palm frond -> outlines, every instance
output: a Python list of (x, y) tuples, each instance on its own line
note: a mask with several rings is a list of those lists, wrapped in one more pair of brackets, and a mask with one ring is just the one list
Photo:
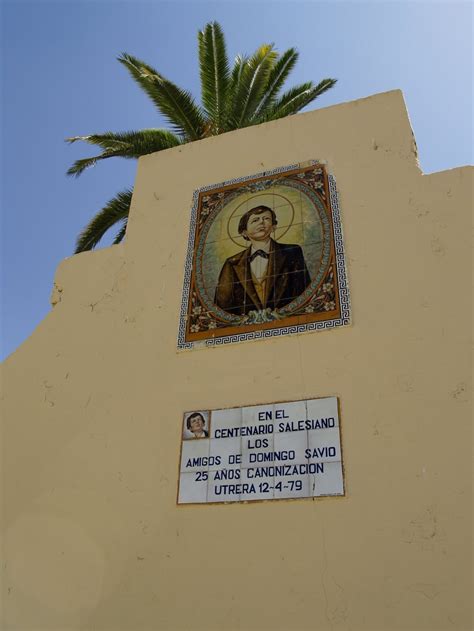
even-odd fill
[(293, 113), (292, 108), (294, 104), (299, 104), (301, 101), (306, 99), (314, 86), (312, 82), (310, 81), (298, 85), (288, 90), (279, 97), (267, 111), (262, 113), (264, 120), (272, 120), (276, 117), (278, 118), (279, 113), (288, 111), (289, 113)]
[(203, 30), (198, 33), (198, 41), (201, 87), (201, 100), (210, 124), (211, 134), (219, 134), (223, 127), (226, 100), (229, 81), (229, 67), (223, 31), (217, 22), (210, 22)]
[(114, 245), (121, 243), (121, 242), (125, 236), (128, 223), (128, 217), (122, 220), (122, 226), (118, 232), (113, 242)]
[(83, 230), (77, 239), (75, 253), (92, 250), (97, 244), (108, 230), (117, 223), (127, 218), (129, 214), (133, 190), (131, 189), (125, 189), (110, 200), (103, 209), (99, 211)]
[(71, 167), (67, 170), (66, 175), (73, 176), (77, 177), (82, 174), (85, 170), (94, 166), (98, 161), (112, 157), (119, 157), (121, 154), (118, 152), (108, 151), (110, 152), (104, 152), (100, 155), (87, 158), (81, 159), (76, 160)]
[(260, 122), (267, 120), (275, 120), (298, 112), (322, 94), (335, 85), (338, 80), (332, 79), (325, 79), (315, 86), (312, 82), (308, 82), (295, 87), (286, 92), (276, 101), (271, 109), (262, 117)]
[(188, 141), (196, 140), (202, 137), (205, 126), (205, 120), (201, 110), (189, 92), (180, 88), (165, 78), (144, 62), (123, 52), (117, 60), (124, 65), (138, 84), (147, 94), (155, 104), (159, 110), (172, 126), (175, 132), (180, 134)]
[(65, 142), (72, 144), (79, 141), (85, 142), (94, 145), (98, 145), (105, 149), (116, 149), (123, 145), (123, 142), (120, 137), (122, 133), (108, 132), (101, 134), (94, 134), (82, 136), (75, 136), (66, 138)]
[(247, 61), (243, 67), (239, 82), (238, 88), (235, 93), (230, 116), (230, 122), (231, 128), (237, 128), (244, 127), (249, 124), (263, 91), (264, 91), (269, 72), (276, 62), (277, 54), (274, 50), (272, 44), (267, 44), (261, 46)]
[(225, 127), (224, 131), (228, 131), (235, 128), (235, 122), (232, 120), (235, 109), (235, 104), (236, 96), (241, 90), (241, 85), (244, 69), (248, 61), (248, 57), (240, 54), (235, 57), (233, 66), (231, 72), (228, 89), (226, 108), (226, 114), (224, 123)]
[(107, 132), (103, 134), (98, 134), (68, 138), (67, 142), (72, 143), (78, 141), (83, 141), (90, 144), (102, 147), (104, 152), (94, 157), (77, 160), (66, 173), (69, 175), (79, 176), (85, 169), (95, 165), (97, 161), (112, 157), (137, 158), (143, 155), (171, 148), (181, 144), (180, 138), (171, 132), (161, 129), (145, 129), (140, 131), (123, 132), (117, 133), (111, 132)]
[(162, 145), (162, 148), (170, 148), (182, 142), (177, 135), (165, 129), (150, 128), (137, 131), (117, 132), (106, 132), (102, 134), (95, 134), (84, 136), (77, 136), (65, 139), (70, 144), (78, 141), (82, 141), (90, 144), (99, 146), (106, 150), (117, 150), (128, 147), (132, 145), (137, 145), (143, 142), (150, 143), (154, 146), (158, 146)]
[(233, 67), (231, 73), (229, 89), (229, 97), (232, 97), (238, 91), (242, 76), (243, 70), (248, 61), (248, 57), (240, 54), (235, 57)]
[(294, 67), (298, 59), (299, 55), (295, 48), (290, 48), (283, 53), (277, 60), (275, 64), (269, 72), (266, 86), (261, 98), (254, 112), (253, 118), (258, 117), (260, 113), (265, 111), (266, 108), (272, 104), (282, 86)]

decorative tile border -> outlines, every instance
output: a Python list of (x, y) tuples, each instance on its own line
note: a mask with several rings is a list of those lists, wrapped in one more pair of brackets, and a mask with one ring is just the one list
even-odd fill
[[(328, 196), (328, 205), (331, 216), (331, 235), (337, 279), (338, 312), (336, 316), (307, 322), (284, 325), (270, 317), (270, 321), (274, 321), (274, 327), (269, 328), (269, 320), (253, 319), (245, 325), (246, 331), (236, 332), (233, 323), (238, 317), (232, 318), (215, 304), (215, 312), (224, 322), (221, 326), (226, 327), (225, 321), (229, 322), (227, 328), (233, 327), (234, 331), (226, 334), (224, 329), (221, 333), (209, 330), (209, 336), (204, 339), (190, 340), (188, 322), (191, 304), (192, 285), (197, 283), (193, 275), (193, 264), (197, 247), (203, 244), (196, 243), (196, 235), (198, 231), (200, 201), (205, 193), (252, 181), (257, 189), (259, 180), (268, 180), (277, 175), (288, 173), (294, 175), (297, 169), (306, 172), (319, 167), (324, 170), (324, 163), (315, 160), (304, 163), (304, 168), (298, 163), (202, 187), (194, 192), (191, 213), (188, 245), (184, 273), (184, 280), (178, 332), (178, 350), (224, 345), (232, 343), (333, 328), (350, 324), (350, 301), (345, 262), (343, 238), (338, 197), (334, 175), (327, 174)], [(316, 294), (312, 284), (306, 292), (290, 304), (293, 308), (298, 302), (307, 304), (305, 294), (309, 295), (313, 292), (313, 299)], [(285, 320), (300, 319), (291, 314)], [(264, 312), (251, 312), (261, 314), (265, 317)], [(201, 227), (205, 223), (201, 217)], [(322, 281), (319, 277), (316, 283)]]

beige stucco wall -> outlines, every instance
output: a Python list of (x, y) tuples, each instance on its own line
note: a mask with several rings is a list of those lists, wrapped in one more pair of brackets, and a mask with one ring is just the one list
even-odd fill
[[(3, 489), (4, 493), (3, 615), (5, 629), (26, 630), (304, 630), (470, 630), (471, 560), (471, 421), (469, 413), (470, 243), (472, 171), (465, 167), (427, 176), (421, 174), (402, 94), (395, 91), (220, 136), (140, 159), (126, 244), (69, 258), (59, 265), (53, 297), (54, 309), (4, 365)], [(176, 341), (192, 193), (198, 187), (313, 158), (325, 160), (338, 182), (352, 303), (353, 325), (339, 329), (178, 353)], [(182, 411), (324, 396), (340, 396), (346, 497), (227, 505), (175, 506)]]

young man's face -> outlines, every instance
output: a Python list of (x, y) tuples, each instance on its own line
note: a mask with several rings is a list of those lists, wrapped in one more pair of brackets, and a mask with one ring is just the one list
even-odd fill
[(273, 221), (271, 211), (266, 210), (259, 214), (251, 214), (247, 222), (247, 227), (243, 234), (253, 241), (266, 241), (271, 235), (273, 228)]
[(189, 421), (190, 425), (190, 431), (193, 433), (201, 434), (203, 432), (204, 428), (204, 423), (201, 417), (202, 416), (195, 415), (197, 416), (190, 417)]

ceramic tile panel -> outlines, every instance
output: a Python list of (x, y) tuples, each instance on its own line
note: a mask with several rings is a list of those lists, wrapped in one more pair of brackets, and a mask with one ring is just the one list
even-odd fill
[(255, 477), (254, 473), (249, 477), (249, 472), (242, 468), (243, 485), (240, 497), (240, 501), (270, 500), (274, 498), (274, 486), (273, 482), (274, 480), (273, 476)]
[(306, 401), (307, 413), (307, 419), (314, 419), (319, 421), (319, 426), (324, 429), (324, 428), (339, 427), (337, 397), (327, 397), (325, 398), (314, 399)]
[(293, 401), (295, 402), (274, 403), (275, 411), (274, 417), (275, 421), (275, 430), (281, 432), (295, 431), (295, 426), (294, 424), (305, 420), (307, 417), (306, 401)]
[(319, 496), (344, 495), (344, 486), (342, 469), (339, 462), (325, 462), (323, 463), (318, 463), (318, 472), (314, 474), (309, 474), (310, 490), (310, 494), (315, 497)]
[(197, 439), (208, 438), (210, 434), (210, 428), (211, 424), (209, 411), (203, 410), (196, 410), (185, 413), (183, 429), (183, 439), (188, 440), (193, 440)]
[(297, 475), (274, 476), (274, 495), (275, 499), (305, 498), (310, 496), (310, 483), (308, 474), (295, 474)]
[(259, 435), (242, 437), (242, 445), (241, 449), (242, 457), (242, 467), (251, 467), (272, 462), (275, 456), (274, 451), (274, 433), (269, 434), (263, 434)]
[(274, 419), (273, 413), (274, 411), (274, 404), (268, 404), (266, 405), (250, 406), (242, 408), (242, 421), (243, 425), (268, 425), (273, 423)]
[(243, 485), (240, 479), (241, 471), (239, 470), (233, 470), (232, 472), (228, 472), (226, 479), (215, 479), (217, 473), (214, 473), (208, 484), (207, 502), (212, 503), (219, 502), (236, 502), (240, 501)]
[(192, 471), (198, 471), (207, 470), (209, 466), (209, 461), (210, 439), (203, 439), (201, 440), (195, 440), (183, 441), (182, 445), (181, 464), (181, 472)]
[(332, 429), (324, 429), (312, 430), (308, 432), (309, 458), (311, 462), (340, 461), (341, 459), (339, 428), (334, 428)]
[(313, 161), (304, 166), (292, 165), (204, 187), (194, 192), (178, 337), (178, 349), (188, 349), (204, 345), (209, 346), (342, 326), (350, 323), (350, 309), (338, 201), (334, 177), (328, 174), (324, 163)]
[(291, 455), (291, 463), (298, 464), (307, 462), (307, 458), (306, 451), (309, 445), (308, 440), (308, 433), (305, 429), (304, 431), (277, 433), (274, 434), (274, 451), (280, 453), (287, 453)]
[(210, 461), (209, 470), (214, 471), (224, 467), (234, 469), (242, 467), (242, 448), (241, 444), (243, 439), (240, 436), (235, 438), (215, 439), (210, 439)]
[(235, 432), (235, 428), (239, 428), (242, 424), (242, 408), (229, 408), (227, 409), (216, 410), (212, 412), (211, 419), (212, 425), (211, 438), (231, 438), (240, 435)]
[[(183, 419), (183, 433), (178, 504), (249, 502), (256, 500), (299, 499), (328, 495), (344, 495), (339, 429), (335, 424), (337, 413), (337, 398), (329, 397), (320, 399), (252, 405), (234, 408), (185, 413)], [(210, 437), (204, 436), (204, 426), (209, 428)]]
[[(196, 472), (191, 473), (183, 473), (181, 477), (179, 490), (178, 503), (182, 504), (191, 503), (207, 503), (207, 497), (208, 483), (206, 479), (202, 479), (202, 472), (200, 475)], [(196, 482), (196, 477), (201, 478)]]

